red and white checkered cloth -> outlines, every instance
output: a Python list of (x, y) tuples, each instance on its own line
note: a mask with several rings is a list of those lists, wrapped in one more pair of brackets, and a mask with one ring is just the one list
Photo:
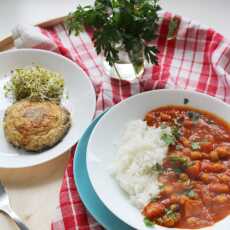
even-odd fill
[[(230, 104), (230, 43), (222, 36), (213, 30), (188, 20), (178, 17), (177, 18), (180, 23), (175, 39), (171, 40), (167, 40), (169, 22), (173, 16), (169, 13), (164, 13), (161, 20), (159, 30), (160, 36), (155, 42), (159, 50), (159, 65), (150, 66), (145, 69), (143, 77), (132, 82), (124, 81), (111, 78), (105, 75), (101, 62), (101, 56), (97, 56), (91, 40), (92, 31), (83, 32), (78, 36), (69, 36), (65, 27), (61, 24), (49, 29), (34, 28), (19, 26), (15, 29), (14, 33), (15, 43), (17, 47), (29, 47), (47, 49), (61, 54), (71, 59), (78, 64), (85, 71), (92, 82), (95, 88), (97, 96), (97, 114), (109, 107), (132, 95), (149, 90), (163, 88), (183, 89), (199, 91), (216, 97)], [(57, 214), (51, 225), (52, 230), (98, 230), (102, 228), (89, 214), (81, 201), (74, 182), (73, 173), (73, 163), (74, 147), (66, 170), (60, 192), (60, 202), (57, 210)]]

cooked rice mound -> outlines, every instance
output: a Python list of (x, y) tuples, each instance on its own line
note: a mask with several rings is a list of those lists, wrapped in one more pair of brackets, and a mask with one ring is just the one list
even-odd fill
[(148, 127), (145, 121), (139, 120), (134, 120), (129, 122), (125, 128), (119, 146), (117, 156), (115, 161), (114, 170), (114, 175), (121, 188), (126, 192), (128, 196), (131, 201), (136, 207), (141, 209), (155, 196), (159, 193), (159, 184), (157, 179), (158, 175), (152, 168), (157, 164), (161, 164), (163, 159), (166, 155), (169, 147), (165, 143), (161, 138), (162, 134), (171, 132), (170, 128), (163, 129), (159, 128), (152, 127)]

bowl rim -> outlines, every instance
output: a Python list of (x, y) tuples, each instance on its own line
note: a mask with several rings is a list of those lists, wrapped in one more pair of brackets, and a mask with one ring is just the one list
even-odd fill
[[(129, 103), (129, 101), (134, 100), (138, 97), (141, 97), (147, 94), (154, 94), (171, 92), (172, 93), (182, 93), (189, 94), (192, 98), (194, 94), (199, 96), (200, 97), (204, 97), (209, 99), (207, 100), (211, 100), (214, 102), (220, 103), (221, 105), (227, 107), (230, 111), (230, 105), (218, 98), (204, 93), (190, 90), (178, 89), (157, 89), (155, 90), (145, 91), (129, 97), (123, 100), (114, 106), (110, 109), (103, 115), (99, 121), (95, 126), (90, 136), (87, 147), (86, 158), (86, 164), (88, 173), (90, 180), (91, 183), (95, 192), (101, 201), (115, 216), (123, 221), (127, 224), (136, 229), (138, 229), (137, 226), (133, 225), (131, 222), (127, 222), (127, 221), (116, 214), (110, 207), (102, 198), (100, 193), (99, 193), (94, 181), (92, 178), (92, 173), (89, 168), (89, 146), (93, 144), (91, 144), (93, 137), (94, 137), (97, 130), (97, 127), (108, 117), (116, 110), (121, 106), (126, 103)], [(213, 228), (213, 226), (227, 218), (230, 218), (230, 216), (226, 216), (225, 218), (217, 222), (213, 225), (212, 226), (208, 226), (200, 229), (204, 230), (208, 230)], [(163, 226), (157, 225), (156, 224), (155, 229), (171, 229)], [(192, 108), (196, 108), (195, 106), (185, 105), (184, 105)], [(176, 228), (170, 228), (173, 229), (178, 229)], [(209, 111), (204, 109), (204, 111)], [(183, 230), (182, 228), (179, 229)]]

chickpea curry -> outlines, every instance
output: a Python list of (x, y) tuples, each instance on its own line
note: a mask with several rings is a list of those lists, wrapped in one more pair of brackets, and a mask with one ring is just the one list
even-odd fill
[(148, 112), (145, 117), (148, 126), (154, 126), (164, 128), (171, 126), (171, 135), (166, 134), (161, 137), (168, 145), (169, 149), (166, 157), (163, 161), (162, 165), (156, 164), (153, 170), (156, 170), (158, 174), (158, 180), (160, 184), (160, 192), (158, 196), (153, 198), (143, 209), (143, 214), (148, 223), (155, 223), (167, 227), (188, 228), (193, 229), (210, 226), (230, 214), (230, 125), (214, 115), (204, 111), (200, 111), (186, 106), (167, 106)]

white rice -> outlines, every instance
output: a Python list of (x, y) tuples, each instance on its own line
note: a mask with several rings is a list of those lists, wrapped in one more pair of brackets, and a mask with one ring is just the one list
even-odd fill
[(162, 129), (160, 128), (148, 127), (145, 121), (139, 120), (134, 120), (127, 124), (121, 139), (121, 142), (118, 149), (117, 157), (115, 162), (115, 166), (114, 175), (120, 186), (128, 195), (131, 201), (137, 208), (142, 209), (148, 202), (148, 201), (159, 193), (159, 184), (157, 180), (157, 172), (152, 170), (153, 166), (157, 163), (162, 163), (163, 158), (165, 157), (168, 149), (168, 147), (161, 139), (162, 132), (169, 133), (171, 132), (170, 128)]

